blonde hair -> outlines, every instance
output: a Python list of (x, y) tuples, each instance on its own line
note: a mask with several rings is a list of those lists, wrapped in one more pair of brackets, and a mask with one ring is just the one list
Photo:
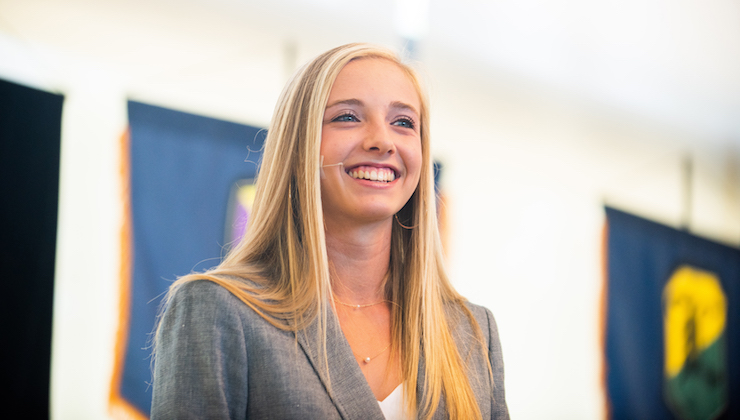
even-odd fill
[[(406, 409), (417, 416), (431, 418), (443, 395), (449, 418), (481, 419), (481, 413), (469, 382), (465, 364), (451, 334), (452, 321), (444, 309), (451, 304), (459, 306), (472, 324), (482, 351), (488, 361), (487, 351), (478, 325), (464, 304), (464, 300), (452, 287), (445, 273), (437, 223), (433, 169), (430, 147), (428, 103), (415, 71), (389, 50), (366, 44), (347, 44), (322, 54), (299, 70), (281, 93), (268, 132), (261, 166), (256, 185), (257, 190), (245, 237), (225, 258), (219, 266), (205, 273), (193, 273), (179, 279), (170, 289), (169, 297), (180, 284), (202, 278), (220, 284), (277, 328), (298, 332), (317, 319), (323, 344), (322, 352), (326, 356), (326, 329), (332, 294), (325, 238), (320, 187), (320, 151), (322, 122), (330, 91), (338, 74), (349, 61), (368, 58), (386, 59), (398, 65), (407, 75), (419, 94), (421, 104), (420, 117), (422, 164), (419, 184), (409, 201), (396, 215), (392, 230), (391, 253), (386, 291), (388, 299), (393, 302), (391, 323), (392, 353), (400, 354)], [(418, 368), (422, 354), (424, 358), (424, 390), (417, 396)]]

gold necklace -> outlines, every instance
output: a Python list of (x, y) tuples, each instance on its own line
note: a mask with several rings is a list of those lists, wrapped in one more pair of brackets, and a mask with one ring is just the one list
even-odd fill
[[(370, 357), (366, 357), (362, 360), (365, 364), (369, 364), (372, 360), (376, 358), (385, 352), (390, 346), (390, 344), (387, 346), (380, 352), (374, 356)], [(355, 354), (355, 356), (362, 358), (362, 357), (352, 350), (353, 354)]]
[(381, 303), (388, 302), (387, 300), (382, 300), (374, 303), (366, 304), (349, 304), (342, 302), (335, 297), (334, 296), (334, 300), (342, 305), (349, 307), (356, 308), (360, 308), (369, 307), (377, 305)]
[[(343, 302), (339, 300), (335, 297), (333, 297), (334, 301), (342, 305), (356, 309), (374, 306), (382, 303), (389, 302), (386, 300), (382, 300), (377, 302), (366, 304), (348, 304)], [(371, 361), (379, 356), (389, 349), (390, 343), (385, 347), (380, 352), (373, 356), (363, 357), (358, 354), (353, 350), (352, 351), (355, 356), (361, 358), (365, 364), (369, 364)]]

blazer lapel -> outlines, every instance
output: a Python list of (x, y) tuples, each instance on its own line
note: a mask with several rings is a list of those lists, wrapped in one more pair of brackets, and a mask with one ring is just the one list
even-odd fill
[(328, 362), (328, 376), (325, 359), (321, 355), (321, 338), (318, 333), (318, 318), (311, 323), (307, 328), (297, 333), (298, 341), (311, 363), (317, 375), (323, 383), (343, 419), (347, 420), (356, 419), (374, 419), (383, 420), (384, 416), (374, 395), (356, 361), (334, 313), (330, 310), (327, 319), (326, 330), (327, 334), (326, 355)]
[[(421, 414), (422, 402), (422, 398), (426, 379), (425, 376), (425, 360), (423, 351), (420, 356), (418, 372), (417, 387), (417, 394), (419, 398), (417, 402), (417, 412)], [(439, 404), (432, 417), (433, 420), (442, 420), (446, 419), (446, 413), (444, 397), (440, 399)]]

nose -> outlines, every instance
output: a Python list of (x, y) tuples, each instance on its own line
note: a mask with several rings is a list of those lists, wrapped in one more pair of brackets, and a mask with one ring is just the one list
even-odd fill
[(396, 152), (395, 143), (393, 142), (391, 128), (383, 119), (377, 119), (369, 124), (363, 143), (364, 150), (368, 151), (375, 152), (381, 155), (392, 154)]

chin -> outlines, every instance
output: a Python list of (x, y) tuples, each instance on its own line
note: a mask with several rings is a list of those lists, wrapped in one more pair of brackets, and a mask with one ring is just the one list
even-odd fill
[(384, 208), (382, 209), (368, 209), (360, 215), (358, 215), (360, 219), (371, 223), (376, 222), (380, 222), (392, 219), (398, 210), (391, 208)]

